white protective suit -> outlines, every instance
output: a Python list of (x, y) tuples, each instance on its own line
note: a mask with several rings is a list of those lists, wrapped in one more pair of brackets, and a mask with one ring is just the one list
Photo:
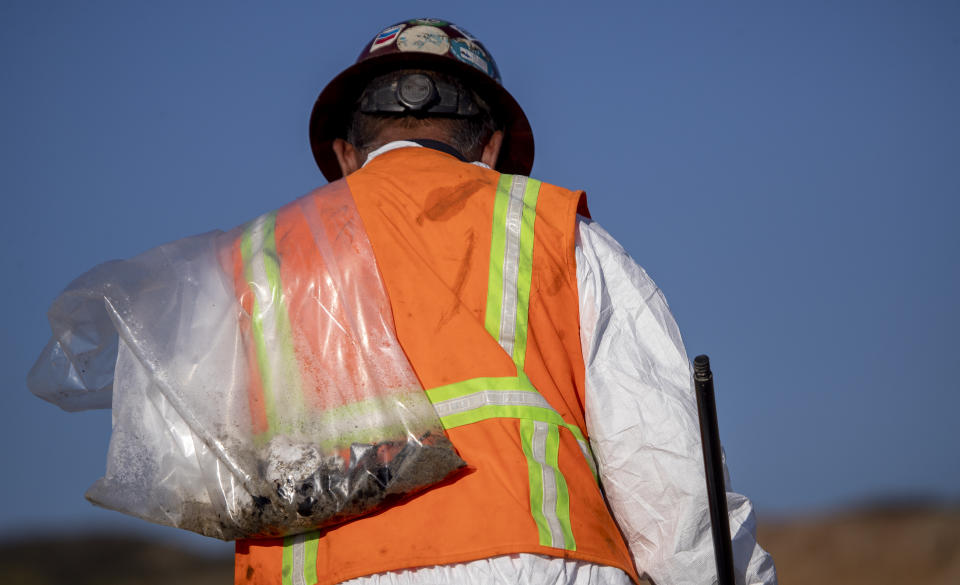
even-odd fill
[[(582, 341), (586, 371), (586, 426), (607, 498), (633, 555), (637, 567), (658, 585), (707, 584), (717, 580), (697, 414), (689, 363), (677, 325), (661, 292), (646, 273), (601, 226), (580, 216), (577, 227), (576, 258)], [(517, 554), (457, 564), (378, 574), (347, 581), (348, 585), (418, 585), (448, 583), (551, 585), (629, 584), (630, 580), (620, 569), (531, 554)], [(777, 584), (773, 559), (757, 544), (755, 519), (749, 499), (739, 494), (727, 492), (737, 585)], [(372, 152), (366, 161), (395, 148), (421, 146), (413, 142), (395, 141)]]

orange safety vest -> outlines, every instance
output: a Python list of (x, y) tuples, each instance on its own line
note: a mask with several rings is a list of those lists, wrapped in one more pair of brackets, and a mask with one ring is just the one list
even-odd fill
[[(515, 553), (533, 553), (618, 567), (640, 582), (629, 551), (604, 501), (589, 447), (584, 414), (584, 366), (581, 353), (574, 249), (576, 212), (586, 213), (584, 194), (460, 162), (450, 155), (424, 148), (404, 148), (384, 153), (345, 179), (361, 217), (389, 297), (398, 339), (451, 439), (469, 468), (467, 472), (386, 510), (328, 529), (282, 539), (237, 541), (236, 584), (331, 584), (360, 576), (422, 566), (450, 564)], [(343, 180), (310, 194), (342, 187)], [(277, 252), (282, 264), (285, 252), (278, 244)]]

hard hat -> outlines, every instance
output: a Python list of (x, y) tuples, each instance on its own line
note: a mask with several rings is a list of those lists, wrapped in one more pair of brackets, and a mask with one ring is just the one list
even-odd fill
[(311, 147), (318, 166), (330, 182), (343, 176), (332, 147), (334, 138), (344, 138), (349, 117), (368, 82), (376, 76), (399, 69), (423, 69), (444, 72), (461, 80), (466, 87), (474, 91), (492, 110), (493, 117), (505, 135), (495, 169), (505, 173), (528, 175), (532, 167), (534, 152), (532, 129), (523, 110), (507, 90), (503, 88), (498, 68), (492, 56), (480, 42), (461, 27), (444, 20), (424, 18), (403, 21), (383, 29), (365, 45), (355, 63), (331, 80), (319, 95), (313, 108), (309, 128)]

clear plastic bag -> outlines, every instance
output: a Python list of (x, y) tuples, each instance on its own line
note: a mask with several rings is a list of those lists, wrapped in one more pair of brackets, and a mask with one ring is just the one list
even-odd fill
[(48, 313), (53, 336), (28, 376), (32, 392), (68, 410), (113, 407), (113, 426), (106, 473), (86, 494), (93, 503), (152, 521), (227, 540), (244, 537), (289, 535), (334, 524), (369, 512), (439, 482), (463, 466), (396, 339), (389, 303), (359, 216), (345, 182), (341, 180), (229, 232), (213, 232), (172, 242), (128, 260), (104, 263), (77, 279), (55, 300)]

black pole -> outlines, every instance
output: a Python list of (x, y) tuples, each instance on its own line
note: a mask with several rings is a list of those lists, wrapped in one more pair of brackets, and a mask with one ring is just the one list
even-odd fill
[(708, 355), (699, 355), (694, 360), (694, 378), (698, 410), (712, 532), (719, 585), (734, 585), (734, 567), (722, 459), (712, 375)]

